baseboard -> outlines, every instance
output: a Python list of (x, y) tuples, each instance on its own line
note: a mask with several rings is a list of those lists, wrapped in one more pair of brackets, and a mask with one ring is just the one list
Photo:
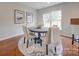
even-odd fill
[(2, 38), (0, 38), (0, 41), (6, 40), (14, 37), (23, 35), (23, 33), (19, 34), (17, 34), (6, 37)]
[(72, 37), (64, 35), (60, 35), (63, 37), (69, 38), (72, 39)]

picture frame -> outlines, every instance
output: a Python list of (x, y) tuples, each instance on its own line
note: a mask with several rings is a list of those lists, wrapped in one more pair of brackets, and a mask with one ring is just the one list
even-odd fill
[(25, 16), (24, 11), (19, 10), (15, 9), (14, 12), (14, 24), (23, 24), (25, 21)]
[(33, 21), (33, 13), (27, 12), (26, 13), (26, 22), (28, 23), (32, 23)]

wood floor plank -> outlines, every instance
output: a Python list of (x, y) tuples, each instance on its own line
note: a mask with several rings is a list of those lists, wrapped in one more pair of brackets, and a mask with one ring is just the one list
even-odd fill
[(72, 39), (67, 37), (62, 37), (62, 39), (64, 50), (64, 55), (69, 56), (79, 56), (79, 48), (76, 47), (78, 44), (76, 41), (74, 45), (72, 45)]
[(18, 47), (18, 43), (19, 39), (23, 36), (17, 36), (13, 38), (12, 38), (2, 41), (0, 41), (0, 56), (23, 56), (23, 54), (19, 51)]

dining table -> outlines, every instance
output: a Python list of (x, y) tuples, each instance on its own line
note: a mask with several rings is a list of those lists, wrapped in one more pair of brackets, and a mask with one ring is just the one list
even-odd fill
[(41, 43), (40, 44), (42, 47), (42, 43), (41, 34), (47, 33), (48, 29), (46, 27), (38, 28), (34, 27), (30, 27), (29, 29), (30, 31), (38, 34), (36, 38), (35, 36), (35, 44), (37, 43)]

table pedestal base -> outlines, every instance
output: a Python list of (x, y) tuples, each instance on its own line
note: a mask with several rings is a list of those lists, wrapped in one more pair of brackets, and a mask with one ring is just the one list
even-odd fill
[(37, 43), (41, 45), (42, 47), (42, 40), (38, 38), (35, 38), (35, 45)]

